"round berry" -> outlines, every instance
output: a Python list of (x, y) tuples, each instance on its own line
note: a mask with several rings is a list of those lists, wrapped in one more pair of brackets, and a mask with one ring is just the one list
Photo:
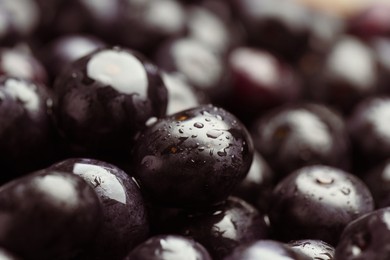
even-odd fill
[(250, 167), (253, 156), (253, 147), (250, 135), (244, 126), (236, 117), (225, 110), (211, 105), (204, 105), (168, 116), (159, 120), (143, 131), (135, 144), (133, 152), (134, 175), (139, 182), (142, 189), (148, 197), (154, 201), (168, 206), (195, 207), (210, 205), (224, 200), (234, 188), (246, 175)]
[(54, 89), (57, 97), (56, 108), (57, 123), (61, 133), (75, 151), (84, 151), (112, 155), (112, 153), (119, 154), (132, 139), (137, 132), (145, 127), (145, 122), (151, 117), (159, 117), (165, 115), (167, 103), (167, 90), (162, 81), (158, 68), (137, 52), (117, 47), (100, 49), (71, 64), (57, 79)]

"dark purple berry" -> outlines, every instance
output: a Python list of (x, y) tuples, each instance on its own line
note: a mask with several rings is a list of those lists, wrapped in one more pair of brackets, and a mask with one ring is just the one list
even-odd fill
[(222, 101), (229, 91), (229, 87), (227, 83), (228, 75), (223, 56), (215, 52), (207, 45), (193, 38), (188, 37), (186, 38), (179, 38), (170, 40), (166, 42), (158, 48), (155, 59), (158, 66), (168, 72), (181, 74), (192, 86), (208, 94), (212, 100)]
[(255, 146), (260, 153), (270, 165), (278, 177), (282, 177), (297, 169), (307, 165), (320, 164), (324, 164), (344, 168), (348, 168), (349, 145), (347, 131), (342, 118), (334, 111), (323, 105), (311, 103), (300, 103), (302, 104), (288, 105), (277, 108), (260, 117), (254, 124), (252, 128), (252, 133)]
[(383, 208), (367, 214), (350, 223), (344, 230), (335, 251), (335, 259), (340, 260), (364, 260), (369, 259), (382, 260), (386, 260), (390, 258), (390, 249), (387, 242), (390, 240), (390, 208)]
[(388, 121), (389, 116), (390, 118), (390, 98), (386, 96), (377, 97), (369, 98), (361, 102), (353, 111), (353, 112), (349, 118), (348, 127), (353, 146), (354, 158), (357, 170), (357, 171), (368, 170), (387, 159), (390, 155), (390, 139)]
[(145, 127), (145, 122), (152, 117), (159, 117), (165, 115), (167, 103), (167, 90), (162, 81), (158, 68), (151, 63), (140, 54), (131, 50), (115, 47), (98, 50), (71, 64), (58, 78), (54, 87), (57, 96), (56, 109), (57, 124), (63, 136), (74, 151), (101, 154), (107, 156), (120, 155), (131, 141), (137, 132)]
[(102, 204), (103, 216), (103, 222), (98, 234), (95, 238), (92, 246), (87, 253), (88, 257), (95, 259), (121, 259), (132, 249), (147, 238), (149, 229), (149, 225), (145, 205), (137, 184), (123, 171), (117, 167), (111, 164), (96, 160), (90, 159), (75, 158), (62, 161), (55, 164), (50, 167), (51, 170), (67, 172), (71, 172), (83, 178), (87, 183), (93, 187), (99, 198)]
[(19, 174), (35, 170), (48, 165), (56, 156), (54, 150), (56, 146), (56, 134), (52, 119), (52, 109), (53, 101), (52, 96), (46, 86), (29, 81), (16, 78), (4, 76), (0, 78), (0, 144), (1, 148), (0, 155), (0, 164), (9, 169), (1, 173), (1, 179), (5, 178), (7, 180), (13, 174)]
[(69, 259), (84, 251), (92, 241), (100, 226), (102, 215), (100, 202), (94, 190), (81, 178), (73, 174), (49, 170), (42, 170), (7, 183), (0, 188), (0, 213), (1, 217), (0, 224), (0, 244), (6, 248), (24, 259)]
[(207, 209), (195, 211), (182, 212), (181, 218), (177, 221), (179, 223), (179, 233), (183, 235), (191, 237), (206, 247), (214, 259), (223, 259), (231, 253), (237, 246), (268, 237), (268, 225), (265, 219), (265, 215), (256, 210), (253, 206), (238, 198), (234, 197), (229, 197), (225, 202), (218, 206)]
[(235, 110), (244, 116), (259, 114), (266, 109), (297, 100), (300, 96), (301, 92), (301, 83), (299, 77), (289, 65), (265, 50), (261, 50), (256, 48), (240, 47), (233, 50), (229, 56), (229, 66), (232, 76), (233, 94), (231, 102)]
[(190, 207), (202, 207), (220, 202), (226, 198), (234, 188), (245, 176), (251, 164), (253, 156), (253, 150), (251, 138), (246, 129), (235, 116), (223, 109), (210, 105), (204, 105), (168, 116), (159, 120), (143, 131), (135, 144), (133, 153), (134, 175), (139, 182), (143, 191), (151, 200), (167, 206)]
[(271, 199), (272, 203), (269, 215), (271, 225), (275, 232), (275, 236), (283, 241), (287, 241), (301, 239), (318, 239), (333, 245), (337, 244), (340, 235), (345, 226), (353, 220), (366, 213), (371, 212), (374, 208), (374, 204), (371, 193), (363, 182), (355, 176), (338, 169), (327, 166), (317, 165), (302, 168), (292, 173), (282, 180), (275, 188)]

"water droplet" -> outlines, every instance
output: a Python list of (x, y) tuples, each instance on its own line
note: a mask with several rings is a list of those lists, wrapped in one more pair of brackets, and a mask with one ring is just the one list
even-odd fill
[(222, 116), (218, 115), (216, 115), (216, 118), (219, 120), (223, 120)]
[(197, 135), (193, 135), (190, 137), (195, 138), (197, 137)]
[(324, 175), (320, 175), (316, 177), (316, 182), (319, 184), (326, 185), (331, 184), (335, 181), (334, 180), (331, 176)]
[(194, 123), (194, 127), (199, 128), (203, 128), (204, 126), (205, 125), (199, 122), (195, 122), (197, 123)]
[(205, 118), (206, 123), (207, 122), (210, 122), (212, 120), (209, 118)]
[(351, 191), (349, 188), (345, 187), (344, 186), (341, 190), (341, 192), (345, 195), (349, 195)]
[(189, 137), (181, 137), (177, 138), (180, 140), (180, 144), (181, 143), (187, 140)]
[(222, 135), (223, 133), (222, 131), (218, 130), (209, 130), (209, 132), (208, 130), (206, 134), (207, 136), (207, 137), (215, 139)]
[(183, 134), (184, 133), (183, 129), (179, 129), (179, 133)]
[(199, 147), (198, 148), (199, 151), (204, 151), (205, 149), (205, 147), (203, 146), (201, 146)]

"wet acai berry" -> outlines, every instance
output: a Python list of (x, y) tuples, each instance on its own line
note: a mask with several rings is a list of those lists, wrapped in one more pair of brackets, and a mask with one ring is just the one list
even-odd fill
[(323, 105), (312, 103), (298, 103), (300, 104), (286, 105), (272, 110), (260, 117), (253, 123), (252, 132), (255, 146), (260, 153), (266, 160), (279, 178), (286, 175), (295, 170), (304, 166), (316, 164), (324, 164), (348, 169), (349, 159), (349, 144), (347, 132), (344, 121), (338, 113)]
[(190, 207), (203, 207), (220, 202), (226, 198), (234, 188), (247, 174), (253, 158), (253, 147), (251, 138), (245, 127), (235, 116), (223, 109), (210, 105), (204, 105), (168, 116), (159, 120), (143, 131), (136, 141), (132, 155), (133, 167), (133, 173), (148, 198), (156, 202), (167, 206)]
[(206, 260), (210, 260), (212, 259), (206, 249), (200, 244), (194, 240), (189, 238), (177, 235), (160, 235), (151, 237), (139, 245), (127, 255), (127, 257), (123, 260), (162, 260), (183, 259)]
[(344, 229), (339, 242), (336, 248), (335, 257), (336, 260), (364, 260), (368, 259), (383, 260), (389, 259), (390, 255), (390, 249), (388, 245), (388, 242), (390, 238), (390, 208), (386, 207), (364, 215), (352, 222)]
[(315, 260), (334, 260), (335, 248), (327, 243), (320, 240), (316, 240), (306, 239), (304, 240), (297, 240), (289, 242), (288, 245), (293, 249), (302, 253)]
[(124, 171), (113, 165), (105, 162), (92, 159), (78, 158), (63, 160), (49, 167), (52, 170), (70, 172), (82, 177), (89, 185), (93, 187), (99, 198), (102, 204), (103, 216), (102, 225), (91, 246), (86, 253), (88, 259), (121, 259), (133, 248), (148, 237), (149, 233), (149, 224), (144, 201), (137, 185)]
[(102, 217), (101, 204), (93, 188), (80, 177), (70, 173), (48, 170), (42, 170), (14, 180), (0, 187), (0, 227), (0, 245), (24, 259), (69, 259), (76, 256), (86, 249), (93, 239), (100, 226)]
[(73, 63), (57, 79), (54, 88), (57, 99), (55, 104), (57, 124), (65, 140), (70, 144), (70, 148), (75, 152), (101, 154), (108, 156), (119, 155), (124, 152), (124, 148), (132, 139), (137, 132), (145, 127), (145, 122), (151, 117), (159, 117), (165, 115), (167, 103), (167, 91), (162, 81), (158, 68), (151, 63), (140, 54), (131, 50), (115, 47), (98, 50)]
[(344, 228), (348, 223), (362, 215), (372, 211), (374, 208), (374, 204), (371, 193), (363, 182), (354, 175), (333, 167), (318, 165), (302, 168), (290, 174), (279, 183), (274, 190), (271, 202), (269, 217), (276, 238), (285, 241), (301, 239), (318, 239), (333, 245), (337, 244), (340, 235)]
[(178, 227), (179, 234), (191, 237), (205, 246), (215, 260), (222, 259), (230, 254), (234, 249), (240, 245), (261, 239), (266, 239), (269, 235), (269, 228), (265, 219), (265, 215), (243, 200), (236, 197), (231, 196), (223, 203), (215, 207), (194, 211), (181, 212), (176, 222)]

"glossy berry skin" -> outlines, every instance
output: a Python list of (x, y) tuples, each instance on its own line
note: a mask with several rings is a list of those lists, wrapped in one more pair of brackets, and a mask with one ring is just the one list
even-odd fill
[(319, 260), (332, 260), (334, 259), (335, 249), (334, 247), (320, 240), (317, 240), (305, 239), (303, 240), (297, 240), (289, 242), (288, 245), (293, 249), (305, 255), (306, 255), (312, 259)]
[(332, 245), (336, 245), (339, 239), (340, 234), (346, 225), (353, 220), (366, 213), (371, 212), (374, 208), (374, 204), (372, 196), (365, 184), (355, 176), (336, 168), (320, 165), (315, 165), (302, 168), (290, 174), (280, 182), (273, 191), (271, 208), (269, 214), (271, 225), (274, 229), (274, 233), (276, 237), (284, 241), (303, 239), (318, 239), (323, 241)]
[(47, 170), (42, 170), (12, 181), (0, 187), (0, 212), (3, 217), (0, 222), (1, 227), (0, 234), (0, 244), (24, 259), (69, 259), (77, 255), (88, 246), (99, 228), (102, 215), (100, 202), (94, 190), (82, 178), (70, 173)]
[(236, 45), (243, 41), (243, 37), (237, 25), (237, 21), (225, 13), (229, 12), (227, 3), (225, 1), (203, 1), (203, 3), (189, 5), (186, 10), (187, 19), (186, 23), (187, 31), (186, 35), (190, 38), (192, 38), (206, 45), (214, 52), (223, 55), (229, 52)]
[(253, 137), (255, 146), (269, 164), (274, 171), (278, 179), (285, 176), (291, 172), (304, 166), (316, 164), (324, 164), (343, 168), (347, 170), (349, 162), (349, 145), (347, 131), (344, 121), (338, 113), (323, 105), (312, 103), (298, 103), (279, 107), (259, 117), (253, 124), (251, 133)]
[(253, 145), (249, 134), (245, 127), (236, 117), (225, 110), (211, 105), (204, 105), (195, 108), (183, 111), (159, 120), (141, 133), (134, 146), (133, 155), (133, 173), (148, 198), (157, 203), (173, 207), (203, 207), (220, 202), (226, 198), (234, 188), (245, 176), (251, 164), (253, 156)]
[(73, 34), (69, 35), (65, 35), (57, 38), (48, 44), (44, 48), (40, 50), (40, 54), (41, 58), (50, 74), (52, 80), (54, 80), (56, 76), (60, 74), (65, 68), (78, 59), (106, 46), (104, 42), (98, 38), (94, 36), (82, 34)]
[(366, 99), (360, 103), (358, 105), (353, 111), (348, 120), (348, 127), (350, 136), (352, 141), (354, 154), (357, 167), (358, 168), (367, 170), (382, 162), (390, 156), (390, 143), (389, 128), (387, 124), (387, 119), (390, 115), (390, 98), (386, 96), (378, 96), (376, 97)]
[(145, 122), (151, 117), (159, 117), (165, 115), (167, 103), (167, 91), (162, 81), (158, 68), (137, 52), (117, 47), (100, 49), (71, 64), (57, 79), (54, 88), (57, 99), (55, 104), (57, 123), (60, 131), (72, 150), (81, 153), (95, 153), (107, 156), (119, 155), (124, 152), (124, 147), (130, 143), (137, 132), (145, 127)]
[(206, 93), (210, 97), (213, 102), (222, 102), (230, 90), (228, 82), (229, 76), (223, 55), (214, 52), (212, 48), (198, 40), (190, 37), (181, 37), (166, 41), (158, 47), (155, 57), (155, 61), (158, 66), (168, 72), (181, 74), (192, 86)]
[(376, 37), (390, 37), (390, 5), (384, 2), (382, 3), (374, 3), (369, 5), (361, 10), (352, 17), (350, 18), (349, 22), (348, 31), (353, 34), (357, 36), (363, 40), (371, 40)]
[(212, 259), (206, 249), (200, 244), (194, 240), (189, 238), (177, 235), (160, 235), (152, 237), (140, 244), (133, 250), (130, 252), (124, 260), (160, 260), (183, 259), (210, 260)]
[(179, 75), (172, 73), (163, 72), (162, 76), (164, 84), (167, 88), (168, 92), (168, 98), (167, 115), (175, 114), (176, 113), (205, 104), (209, 103), (206, 94), (196, 89), (187, 82), (184, 78)]
[(378, 64), (372, 48), (356, 37), (346, 35), (339, 38), (325, 55), (319, 59), (318, 64), (312, 65), (315, 69), (313, 69), (312, 82), (307, 86), (307, 90), (309, 98), (318, 102), (329, 104), (347, 115), (352, 111), (355, 105), (368, 96), (373, 95), (378, 91), (379, 75), (377, 68)]
[(296, 60), (303, 52), (307, 48), (311, 30), (310, 26), (312, 22), (311, 18), (308, 14), (309, 10), (297, 1), (290, 0), (276, 3), (269, 0), (246, 0), (242, 1), (236, 0), (232, 0), (233, 5), (237, 13), (239, 18), (243, 23), (252, 44), (269, 50), (284, 58), (291, 60)]
[(18, 258), (14, 255), (9, 252), (3, 248), (0, 248), (0, 259), (5, 260), (17, 260), (20, 258)]
[(312, 259), (290, 248), (286, 245), (278, 241), (270, 240), (258, 240), (241, 246), (235, 249), (231, 255), (225, 258), (225, 260), (252, 260), (256, 259), (277, 260), (307, 260)]
[(20, 174), (44, 167), (52, 160), (56, 157), (54, 150), (56, 143), (56, 132), (52, 120), (52, 112), (53, 98), (46, 86), (29, 81), (16, 78), (4, 76), (0, 78), (0, 144), (1, 148), (0, 155), (0, 164), (7, 169), (1, 175), (1, 180), (7, 180), (13, 177), (12, 174)]
[(0, 46), (11, 46), (17, 43), (27, 39), (33, 34), (37, 27), (40, 19), (40, 11), (38, 6), (35, 1), (16, 0), (3, 0), (1, 4), (0, 13), (0, 18), (2, 22), (2, 30), (0, 38)]
[(390, 222), (389, 218), (390, 214), (390, 208), (386, 207), (367, 214), (350, 223), (344, 230), (341, 236), (339, 243), (336, 248), (335, 257), (336, 260), (362, 260), (369, 259), (382, 260), (389, 259), (390, 255), (390, 250), (388, 244), (390, 237)]
[(237, 246), (260, 239), (264, 239), (268, 237), (268, 233), (269, 227), (265, 220), (265, 215), (243, 200), (236, 197), (230, 196), (227, 200), (220, 205), (206, 209), (195, 211), (182, 212), (177, 222), (179, 227), (179, 234), (191, 237), (206, 247), (214, 259), (222, 259), (231, 253)]
[(64, 160), (53, 165), (49, 169), (58, 171), (71, 172), (83, 178), (87, 183), (93, 187), (101, 202), (103, 213), (103, 222), (98, 234), (95, 238), (94, 243), (87, 252), (88, 258), (99, 259), (121, 259), (132, 249), (138, 244), (147, 238), (149, 229), (149, 224), (145, 204), (138, 186), (124, 171), (113, 165), (105, 162), (92, 159), (78, 158)]
[(43, 84), (48, 84), (48, 76), (46, 70), (39, 60), (36, 58), (28, 51), (16, 48), (0, 48), (0, 75), (4, 75), (28, 80)]
[(373, 196), (375, 203), (376, 208), (390, 207), (390, 160), (387, 160), (382, 163), (364, 173), (363, 173), (362, 177), (367, 186), (370, 190)]
[(244, 116), (258, 114), (267, 109), (290, 102), (296, 101), (301, 95), (302, 85), (296, 72), (286, 63), (267, 51), (252, 47), (240, 47), (233, 49), (229, 56), (229, 67), (232, 75), (233, 93), (231, 102), (237, 111)]

